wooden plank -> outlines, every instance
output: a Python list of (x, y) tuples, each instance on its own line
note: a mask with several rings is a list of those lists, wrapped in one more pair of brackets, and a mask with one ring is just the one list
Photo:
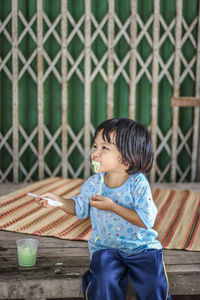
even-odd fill
[[(37, 256), (37, 263), (35, 267), (32, 267), (32, 271), (36, 269), (41, 270), (46, 265), (48, 260), (49, 268), (55, 267), (57, 262), (63, 264), (58, 268), (69, 267), (88, 267), (89, 263), (89, 255), (88, 248), (79, 247), (77, 242), (77, 246), (73, 248), (69, 247), (59, 247), (57, 248), (55, 242), (53, 247), (47, 243), (46, 248), (42, 248), (39, 241), (39, 246)], [(171, 273), (183, 274), (194, 273), (200, 274), (200, 256), (199, 252), (190, 252), (175, 250), (169, 250), (164, 250), (164, 258), (167, 270), (170, 274)], [(1, 249), (3, 256), (0, 257), (1, 267), (1, 274), (10, 273), (6, 270), (10, 268), (15, 264), (17, 267), (17, 248), (6, 248), (5, 244)], [(176, 255), (172, 255), (174, 251), (176, 252)], [(69, 241), (66, 241), (65, 244), (67, 245)], [(16, 268), (10, 271), (16, 271)], [(184, 255), (181, 254), (184, 253)]]
[[(195, 108), (194, 117), (194, 122), (195, 126), (194, 131), (195, 129), (193, 143), (193, 148), (196, 147), (194, 151), (197, 151), (193, 154), (192, 161), (192, 165), (194, 164), (197, 169), (196, 172), (196, 181), (199, 181), (200, 183), (200, 139), (199, 135), (200, 129), (200, 108)], [(197, 53), (196, 72), (196, 76), (195, 95), (196, 97), (200, 97), (200, 2), (199, 0), (199, 4), (198, 23), (197, 42)], [(195, 161), (197, 156), (197, 163), (195, 164)], [(193, 177), (192, 179), (194, 179), (195, 175), (195, 173)], [(195, 142), (195, 138), (196, 136), (196, 140)], [(196, 145), (197, 142), (197, 147)]]
[(195, 273), (193, 274), (168, 274), (169, 284), (169, 288), (171, 295), (200, 295), (200, 283), (199, 285), (200, 279), (198, 274), (198, 277)]
[(91, 106), (90, 102), (91, 90), (91, 84), (90, 80), (91, 74), (91, 58), (90, 60), (91, 52), (91, 48), (90, 50), (91, 44), (91, 0), (85, 0), (85, 51), (84, 70), (85, 74), (84, 81), (84, 178), (88, 178), (90, 174), (90, 159), (91, 137), (90, 130), (91, 122), (90, 124), (91, 116)]
[(37, 74), (37, 92), (38, 102), (37, 106), (38, 112), (38, 155), (39, 171), (38, 169), (39, 174), (39, 178), (40, 180), (44, 178), (44, 128), (44, 124), (43, 97), (44, 97), (43, 92), (43, 15), (42, 0), (37, 0)]
[[(37, 266), (27, 268), (27, 267), (15, 266), (19, 263), (13, 261), (13, 266), (9, 267), (1, 267), (1, 277), (5, 280), (9, 280), (9, 278), (15, 277), (16, 280), (20, 281), (24, 280), (24, 275), (26, 275), (25, 279), (28, 280), (36, 280), (36, 279), (40, 280), (40, 278), (45, 278), (46, 281), (51, 281), (55, 279), (59, 279), (62, 275), (63, 278), (63, 276), (67, 279), (71, 278), (72, 276), (77, 278), (81, 278), (81, 277), (88, 269), (89, 265), (90, 264), (86, 263), (82, 267), (81, 263), (78, 265), (66, 265), (69, 260), (67, 261), (63, 260), (64, 262), (62, 266), (58, 264), (61, 264), (60, 260), (50, 259), (48, 260), (52, 260), (54, 264), (53, 265), (49, 264), (47, 267), (47, 261), (45, 260), (44, 259), (42, 263), (38, 258), (37, 260), (37, 264), (40, 264), (40, 267), (35, 267)], [(37, 276), (35, 276), (35, 273), (37, 273)], [(76, 260), (77, 262), (77, 257)]]
[(177, 190), (187, 190), (185, 189), (190, 190), (199, 191), (200, 193), (200, 183), (196, 182), (190, 183), (192, 182), (186, 182), (184, 183), (153, 183), (152, 182), (151, 187), (154, 188), (169, 189), (174, 190), (172, 189)]
[(61, 94), (62, 118), (62, 172), (62, 176), (63, 178), (67, 178), (68, 171), (67, 156), (67, 145), (68, 141), (67, 134), (67, 117), (68, 99), (68, 95), (67, 91), (68, 87), (67, 80), (67, 16), (67, 4), (66, 0), (62, 0), (61, 3), (61, 71), (62, 81), (61, 86), (62, 84)]
[(170, 274), (171, 273), (176, 274), (174, 273), (179, 274), (198, 274), (200, 271), (200, 263), (192, 264), (193, 265), (189, 264), (185, 264), (185, 262), (182, 262), (182, 264), (177, 264), (169, 265), (168, 264), (166, 268), (168, 273)]
[(1, 299), (23, 299), (25, 298), (30, 300), (34, 299), (49, 298), (64, 298), (64, 299), (72, 297), (77, 298), (82, 297), (81, 276), (66, 276), (62, 275), (58, 277), (57, 275), (58, 279), (54, 278), (50, 279), (45, 279), (45, 276), (42, 278), (39, 277), (35, 279), (17, 280), (13, 278), (10, 280), (1, 280), (0, 283)]
[(200, 98), (194, 97), (173, 97), (171, 100), (171, 104), (172, 106), (183, 107), (192, 107), (190, 106), (196, 107), (200, 106)]
[[(50, 249), (46, 247), (47, 248), (41, 248), (40, 244), (38, 250), (38, 257), (46, 256), (50, 258), (51, 257), (56, 257), (54, 256), (61, 258), (59, 257), (71, 256), (69, 257), (76, 256), (88, 256), (88, 249), (86, 248), (81, 248), (81, 252), (80, 249), (78, 247), (74, 248), (69, 248), (61, 247), (57, 248), (55, 242), (54, 247), (51, 247)], [(11, 248), (4, 248), (4, 252), (3, 253), (4, 257), (12, 257), (14, 254), (16, 257), (16, 249), (18, 248), (9, 249)], [(33, 235), (32, 238), (34, 238)], [(56, 251), (56, 255), (55, 253)], [(29, 237), (30, 239), (30, 236)], [(52, 249), (54, 250), (51, 250)]]
[[(68, 240), (66, 244), (66, 240), (52, 237), (31, 235), (32, 238), (38, 239), (39, 243), (39, 248), (55, 248), (55, 244), (57, 249), (58, 248), (69, 248), (69, 249), (73, 248), (77, 248), (81, 251), (85, 249), (88, 249), (87, 242), (85, 241), (74, 241)], [(26, 238), (30, 237), (30, 235), (21, 233), (11, 232), (1, 230), (0, 233), (1, 237), (0, 244), (0, 248), (11, 249), (16, 249), (16, 240), (22, 238)], [(8, 240), (8, 236), (9, 234), (9, 238)]]
[(107, 89), (107, 117), (108, 119), (113, 118), (114, 98), (114, 4), (115, 6), (114, 0), (110, 0), (109, 2), (108, 0), (108, 57), (107, 72), (108, 76)]
[[(62, 257), (61, 258), (57, 256), (55, 258), (55, 247), (54, 249), (54, 256), (52, 256), (49, 260), (49, 268), (55, 268), (63, 270), (63, 268), (69, 268), (74, 267), (72, 268), (83, 267), (84, 267), (86, 270), (89, 264), (89, 259), (88, 252), (85, 256), (83, 255), (80, 260), (81, 255), (77, 256), (70, 256), (70, 255)], [(13, 252), (13, 257), (10, 256), (9, 258), (4, 257), (3, 259), (0, 259), (1, 263), (1, 274), (3, 275), (8, 274), (9, 277), (10, 272), (16, 272), (17, 259), (16, 254), (16, 248), (14, 254)], [(47, 263), (46, 258), (43, 256), (37, 256), (37, 262), (36, 266), (32, 268), (32, 269), (34, 273), (37, 268), (37, 272), (43, 272), (43, 270)], [(78, 248), (76, 248), (77, 252)], [(13, 268), (11, 267), (16, 266)], [(80, 249), (79, 252), (81, 252)]]
[[(174, 71), (174, 97), (178, 97), (179, 95), (179, 83), (181, 64), (181, 49), (182, 21), (182, 7), (183, 5), (182, 0), (177, 0), (176, 3), (176, 19), (175, 40), (175, 50)], [(178, 138), (179, 116), (179, 108), (177, 107), (173, 107), (172, 126), (172, 144), (171, 165), (171, 182), (176, 182), (177, 158), (177, 152)]]
[(180, 264), (180, 267), (184, 262), (184, 265), (193, 265), (200, 264), (200, 252), (196, 251), (189, 251), (171, 250), (164, 250), (164, 259), (166, 266), (167, 264), (169, 269), (169, 265), (175, 265)]
[[(160, 2), (159, 0), (154, 0), (154, 13), (153, 34), (153, 48), (152, 77), (152, 84), (151, 105), (151, 132), (153, 144), (154, 149), (157, 149), (157, 139), (158, 113), (158, 87), (159, 81), (158, 83), (159, 67), (159, 38), (160, 32), (159, 28), (160, 28), (159, 24)], [(150, 176), (150, 180), (151, 182), (155, 182), (156, 172), (156, 156), (155, 158), (155, 162), (151, 171)], [(156, 155), (156, 150), (155, 153)]]
[(129, 98), (129, 118), (133, 119), (134, 120), (135, 119), (136, 109), (136, 66), (137, 62), (136, 62), (137, 42), (137, 0), (131, 0), (131, 16), (130, 35), (130, 41), (131, 39), (130, 48), (130, 79)]
[(18, 1), (12, 0), (12, 74), (12, 115), (13, 121), (12, 119), (13, 143), (13, 174), (14, 182), (16, 183), (18, 182), (19, 162), (19, 139), (18, 132), (19, 128), (18, 103)]

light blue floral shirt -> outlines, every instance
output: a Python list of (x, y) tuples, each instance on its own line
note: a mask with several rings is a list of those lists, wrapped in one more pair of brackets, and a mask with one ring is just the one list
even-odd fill
[[(76, 214), (79, 219), (83, 219), (89, 216), (91, 217), (92, 229), (92, 236), (88, 243), (91, 259), (94, 252), (103, 249), (116, 248), (130, 255), (140, 252), (146, 249), (161, 249), (162, 247), (160, 243), (157, 239), (157, 232), (152, 229), (156, 216), (157, 210), (152, 197), (150, 186), (146, 177), (143, 173), (132, 174), (124, 184), (117, 188), (109, 188), (101, 179), (101, 174), (99, 173), (92, 176), (83, 184), (79, 194), (71, 198), (75, 201)], [(108, 197), (118, 204), (130, 209), (135, 210), (143, 222), (146, 226), (146, 229), (132, 224), (113, 212), (98, 209), (90, 206), (89, 199), (95, 194), (97, 194), (101, 191), (102, 196)]]

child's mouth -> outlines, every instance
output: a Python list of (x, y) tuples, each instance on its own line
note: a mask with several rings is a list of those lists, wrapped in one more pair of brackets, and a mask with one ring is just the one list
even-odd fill
[(92, 163), (94, 170), (95, 173), (98, 173), (100, 169), (100, 163), (96, 161), (92, 160)]

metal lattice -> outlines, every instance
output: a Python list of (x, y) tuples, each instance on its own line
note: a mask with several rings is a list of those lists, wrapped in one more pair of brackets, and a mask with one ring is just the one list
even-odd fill
[[(197, 173), (198, 151), (199, 108), (190, 108), (193, 115), (187, 129), (182, 128), (181, 118), (182, 110), (176, 107), (171, 111), (170, 103), (167, 108), (170, 119), (165, 121), (165, 115), (161, 118), (160, 113), (164, 104), (162, 89), (168, 93), (168, 104), (171, 96), (182, 96), (185, 84), (195, 85), (195, 91), (190, 90), (190, 96), (199, 97), (199, 77), (200, 70), (199, 65), (200, 57), (199, 2), (194, 5), (192, 20), (183, 14), (183, 0), (177, 0), (173, 15), (169, 19), (161, 8), (163, 1), (153, 0), (150, 8), (141, 8), (140, 1), (130, 0), (126, 18), (122, 18), (119, 12), (120, 1), (107, 0), (107, 10), (98, 15), (92, 9), (91, 0), (84, 0), (84, 6), (80, 4), (80, 12), (78, 17), (72, 8), (73, 2), (65, 0), (55, 1), (59, 6), (59, 12), (50, 16), (45, 10), (43, 0), (37, 0), (30, 16), (26, 15), (17, 0), (12, 0), (9, 13), (2, 14), (0, 29), (1, 42), (6, 46), (1, 52), (0, 67), (2, 84), (6, 83), (12, 91), (12, 116), (5, 127), (4, 112), (1, 113), (0, 134), (0, 148), (1, 154), (0, 183), (8, 180), (19, 181), (29, 181), (51, 176), (76, 177), (88, 177), (91, 171), (90, 162), (91, 135), (94, 133), (95, 123), (91, 121), (91, 86), (100, 80), (105, 87), (106, 109), (106, 114), (109, 119), (114, 116), (116, 89), (121, 83), (127, 91), (128, 97), (128, 109), (127, 116), (140, 121), (149, 127), (152, 134), (156, 155), (156, 162), (151, 174), (151, 181), (194, 181)], [(36, 96), (33, 106), (35, 118), (30, 126), (26, 127), (26, 120), (20, 111), (21, 94), (27, 81)], [(60, 120), (54, 126), (50, 126), (50, 121), (45, 121), (46, 115), (44, 107), (48, 108), (46, 96), (49, 87), (53, 89), (59, 89)], [(74, 82), (78, 82), (82, 96), (79, 100), (83, 108), (83, 124), (76, 127), (68, 120), (75, 111), (68, 111), (72, 101), (69, 92)], [(149, 109), (146, 121), (138, 116), (138, 111), (146, 105), (140, 98), (140, 87), (144, 84), (151, 87), (149, 97)], [(187, 164), (182, 164), (180, 160), (184, 153)], [(31, 45), (27, 56), (25, 42)], [(98, 42), (103, 50), (98, 54)], [(142, 12), (146, 9), (148, 17), (144, 17)], [(51, 47), (55, 49), (53, 55)], [(166, 48), (170, 49), (166, 55)], [(2, 98), (1, 103), (7, 100)]]

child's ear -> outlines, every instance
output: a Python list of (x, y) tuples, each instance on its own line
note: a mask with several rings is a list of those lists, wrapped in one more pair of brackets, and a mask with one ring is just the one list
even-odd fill
[(130, 166), (128, 162), (127, 161), (123, 161), (124, 166), (128, 169)]
[(128, 163), (126, 166), (126, 170), (127, 170), (131, 167), (130, 166)]
[(128, 169), (130, 166), (129, 162), (122, 158), (122, 154), (120, 158), (120, 159), (124, 166)]

